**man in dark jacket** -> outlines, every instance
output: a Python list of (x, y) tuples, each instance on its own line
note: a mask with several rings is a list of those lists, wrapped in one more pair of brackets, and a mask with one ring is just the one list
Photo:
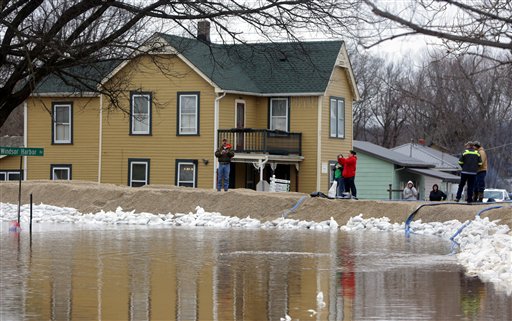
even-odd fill
[(459, 202), (466, 182), (468, 184), (466, 192), (466, 200), (469, 204), (473, 201), (473, 197), (474, 185), (477, 172), (479, 168), (482, 164), (482, 160), (480, 154), (474, 148), (473, 142), (467, 142), (465, 150), (461, 156), (458, 163), (462, 167), (461, 174), (461, 179), (458, 188), (456, 196), (456, 202)]
[(235, 153), (231, 150), (231, 145), (227, 143), (227, 139), (225, 137), (222, 141), (223, 144), (216, 150), (215, 155), (218, 159), (219, 163), (217, 173), (217, 191), (221, 191), (222, 187), (224, 188), (224, 191), (227, 191), (229, 187), (229, 182), (230, 166), (231, 160), (234, 156)]

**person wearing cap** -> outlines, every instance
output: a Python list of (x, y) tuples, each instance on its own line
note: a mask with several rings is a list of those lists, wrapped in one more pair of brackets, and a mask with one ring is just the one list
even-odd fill
[(476, 177), (477, 172), (479, 168), (482, 164), (482, 160), (479, 153), (474, 148), (474, 143), (470, 141), (466, 143), (466, 148), (460, 157), (458, 162), (462, 169), (461, 174), (460, 183), (459, 183), (455, 201), (458, 202), (460, 201), (463, 189), (467, 181), (466, 200), (469, 203), (473, 202), (473, 197), (474, 185)]
[(480, 155), (482, 163), (479, 167), (476, 175), (474, 193), (473, 200), (476, 202), (482, 202), (485, 188), (485, 181), (487, 169), (487, 156), (485, 151), (482, 145), (479, 141), (474, 141), (474, 146), (476, 150)]
[(349, 157), (345, 158), (340, 154), (338, 158), (338, 163), (343, 166), (342, 176), (345, 187), (345, 192), (350, 193), (354, 199), (357, 199), (357, 190), (355, 184), (356, 166), (357, 162), (357, 158), (356, 154), (358, 154), (353, 150), (349, 150)]
[(414, 188), (414, 184), (412, 181), (408, 181), (407, 184), (402, 193), (403, 195), (403, 200), (410, 201), (416, 201), (418, 198), (418, 193), (415, 187)]
[(219, 164), (217, 171), (217, 191), (221, 191), (222, 187), (226, 191), (228, 191), (229, 185), (230, 165), (231, 161), (235, 154), (231, 149), (233, 147), (228, 143), (226, 137), (222, 141), (222, 145), (215, 151), (215, 155), (218, 159)]

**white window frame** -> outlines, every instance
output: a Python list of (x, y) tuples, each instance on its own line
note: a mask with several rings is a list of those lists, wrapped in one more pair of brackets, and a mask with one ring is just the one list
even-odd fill
[[(197, 178), (197, 165), (195, 162), (189, 161), (177, 161), (177, 172), (176, 185), (179, 186), (183, 186), (182, 183), (192, 183), (193, 188), (197, 187), (196, 176)], [(180, 177), (181, 167), (181, 166), (185, 166), (183, 165), (192, 165), (193, 171), (192, 181), (181, 181)]]
[[(269, 122), (269, 129), (272, 130), (282, 130), (288, 132), (289, 130), (289, 99), (287, 98), (270, 98)], [(286, 115), (284, 116), (274, 116), (273, 113), (274, 101), (285, 101), (286, 106), (285, 111), (286, 109)], [(275, 128), (275, 120), (273, 120), (277, 118), (285, 119), (285, 129)]]
[[(71, 180), (71, 167), (69, 166), (52, 166), (51, 171), (52, 169), (52, 180)], [(61, 179), (56, 177), (56, 173), (54, 172), (57, 170), (62, 170), (67, 171), (67, 179)]]
[[(199, 93), (178, 93), (178, 135), (199, 135)], [(192, 97), (195, 99), (195, 108), (194, 112), (190, 113), (184, 113), (182, 110), (183, 106), (182, 99), (185, 98), (189, 98)], [(183, 116), (191, 116), (195, 118), (194, 127), (186, 128), (183, 127)], [(185, 129), (190, 129), (186, 132)]]
[[(132, 93), (131, 96), (131, 134), (136, 135), (149, 135), (151, 132), (151, 112), (152, 98), (150, 94), (146, 93)], [(135, 113), (135, 98), (143, 97), (147, 99), (146, 113)], [(135, 130), (135, 126), (136, 122), (137, 123), (147, 126), (142, 130)], [(141, 121), (140, 117), (147, 114), (147, 124)]]
[[(129, 159), (129, 180), (128, 184), (130, 187), (134, 187), (133, 184), (135, 182), (142, 183), (140, 182), (145, 183), (141, 186), (148, 185), (149, 183), (149, 160), (135, 160), (131, 159), (130, 161)], [(134, 180), (133, 177), (133, 165), (141, 165), (141, 164), (145, 165), (145, 176), (144, 180)], [(135, 186), (138, 187), (140, 186)]]
[[(0, 181), (19, 181), (19, 179), (10, 179), (11, 175), (23, 175), (18, 171), (2, 171), (1, 173), (0, 171), (0, 175), (4, 176), (2, 177), (0, 177)], [(21, 176), (22, 178), (23, 180), (23, 176)]]
[[(68, 103), (53, 103), (53, 114), (52, 112), (53, 119), (53, 144), (70, 144), (72, 141), (72, 105)], [(63, 108), (67, 108), (68, 113), (69, 117), (69, 123), (62, 123), (61, 124), (57, 123), (57, 110), (61, 110)], [(68, 127), (66, 131), (68, 134), (69, 139), (60, 139), (56, 136), (58, 136), (58, 130), (57, 130), (59, 125)]]
[(330, 103), (329, 107), (330, 115), (329, 121), (330, 127), (330, 137), (335, 138), (345, 138), (345, 101), (343, 98), (335, 97), (330, 97)]

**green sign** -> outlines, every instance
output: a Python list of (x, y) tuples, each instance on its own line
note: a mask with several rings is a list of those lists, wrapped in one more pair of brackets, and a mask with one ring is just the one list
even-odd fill
[(42, 148), (32, 148), (10, 147), (0, 147), (0, 155), (15, 156), (44, 156), (44, 149)]

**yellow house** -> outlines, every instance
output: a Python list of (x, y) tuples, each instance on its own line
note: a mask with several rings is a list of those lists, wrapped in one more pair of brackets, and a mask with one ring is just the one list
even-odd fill
[(230, 188), (268, 189), (270, 176), (290, 181), (290, 190), (302, 192), (327, 191), (331, 178), (331, 165), (339, 153), (347, 154), (352, 147), (352, 103), (359, 97), (344, 41), (323, 41), (292, 43), (267, 43), (228, 45), (164, 34), (154, 34), (143, 47), (152, 49), (125, 61), (84, 67), (82, 73), (91, 76), (85, 81), (74, 83), (61, 76), (47, 78), (25, 104), (25, 138), (27, 146), (44, 148), (44, 157), (25, 157), (24, 172), (26, 179), (74, 179), (133, 186), (161, 184), (215, 189), (217, 163), (214, 152), (224, 137), (232, 144), (236, 155), (231, 163)]

